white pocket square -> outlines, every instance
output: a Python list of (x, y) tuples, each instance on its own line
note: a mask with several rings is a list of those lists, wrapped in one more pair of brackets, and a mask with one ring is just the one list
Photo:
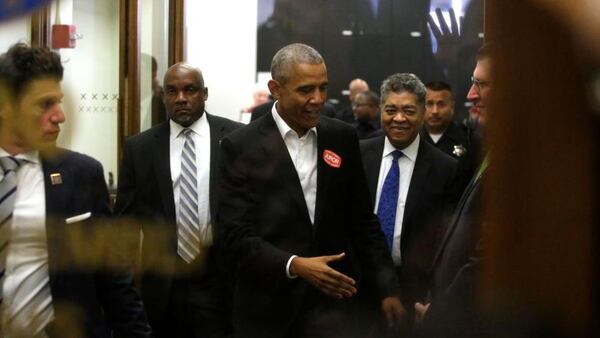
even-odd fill
[(66, 224), (69, 224), (82, 221), (91, 217), (91, 212), (87, 212), (87, 213), (82, 214), (67, 218), (65, 221)]

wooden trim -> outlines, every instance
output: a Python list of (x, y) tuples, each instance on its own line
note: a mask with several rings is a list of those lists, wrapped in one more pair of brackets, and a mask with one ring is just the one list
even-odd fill
[(139, 133), (140, 91), (140, 43), (139, 32), (140, 18), (139, 16), (140, 0), (120, 0), (120, 38), (119, 51), (120, 55), (119, 78), (119, 103), (118, 126), (118, 154), (120, 159), (122, 148), (122, 144), (125, 138)]
[(169, 0), (169, 16), (171, 19), (169, 22), (169, 50), (168, 61), (170, 66), (178, 62), (184, 61), (185, 57), (185, 0)]
[(41, 7), (37, 10), (33, 12), (31, 19), (31, 46), (50, 46), (50, 38), (51, 24), (50, 17), (51, 13), (49, 4)]

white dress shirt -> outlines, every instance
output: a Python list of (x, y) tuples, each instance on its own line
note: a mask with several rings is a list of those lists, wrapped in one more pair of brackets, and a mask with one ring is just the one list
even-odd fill
[[(280, 116), (276, 109), (277, 102), (274, 102), (272, 110), (272, 115), (275, 121), (277, 127), (283, 139), (299, 178), (311, 222), (314, 224), (317, 184), (317, 134), (316, 127), (311, 128), (304, 136), (300, 137)], [(292, 261), (297, 255), (291, 256), (286, 265), (286, 275), (290, 278), (297, 277), (291, 275), (289, 269)]]
[(317, 178), (317, 134), (316, 127), (309, 129), (307, 133), (301, 137), (292, 129), (288, 125), (280, 116), (276, 109), (276, 102), (273, 106), (272, 111), (273, 117), (291, 158), (299, 178), (302, 188), (306, 205), (308, 210), (311, 222), (314, 224), (315, 207), (316, 202)]
[(391, 252), (394, 263), (397, 267), (401, 265), (401, 237), (402, 225), (407, 196), (413, 172), (416, 159), (418, 152), (420, 136), (418, 134), (410, 145), (403, 149), (397, 149), (392, 145), (386, 136), (384, 146), (378, 181), (375, 209), (376, 214), (378, 209), (381, 192), (385, 179), (392, 164), (393, 157), (392, 152), (396, 150), (400, 150), (404, 155), (398, 159), (399, 163), (399, 190), (393, 239), (392, 248)]
[(429, 133), (429, 135), (434, 143), (435, 144), (437, 144), (439, 140), (440, 140), (443, 135), (443, 133), (437, 134)]
[[(2, 289), (4, 298), (3, 305), (6, 317), (13, 317), (22, 307), (33, 290), (40, 289), (44, 299), (50, 300), (50, 311), (45, 312), (45, 318), (37, 318), (32, 326), (23, 314), (17, 315), (11, 326), (20, 332), (28, 332), (33, 327), (44, 327), (52, 320), (54, 315), (50, 290), (48, 268), (48, 253), (45, 220), (46, 216), (45, 193), (43, 172), (38, 152), (34, 151), (14, 156), (23, 162), (17, 172), (17, 187), (12, 222), (11, 236), (6, 259), (6, 275)], [(41, 281), (28, 278), (33, 271), (40, 271)], [(0, 156), (10, 156), (7, 152), (0, 148)]]
[[(211, 220), (209, 200), (210, 160), (211, 141), (209, 124), (205, 113), (189, 127), (193, 132), (191, 133), (195, 146), (195, 150), (197, 173), (198, 209), (200, 234), (198, 234), (203, 245), (210, 245), (212, 242), (212, 230), (210, 224)], [(181, 167), (181, 157), (185, 141), (185, 137), (182, 132), (185, 128), (170, 119), (170, 166), (176, 212), (179, 216), (180, 181)]]

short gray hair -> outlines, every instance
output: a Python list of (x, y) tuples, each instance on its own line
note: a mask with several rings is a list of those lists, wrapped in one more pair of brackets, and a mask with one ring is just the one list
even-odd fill
[(407, 92), (413, 94), (417, 97), (418, 103), (422, 106), (424, 106), (426, 98), (426, 87), (416, 75), (409, 73), (398, 73), (390, 76), (384, 80), (380, 88), (381, 96), (381, 104), (385, 103), (388, 97), (391, 92), (398, 93)]
[(274, 56), (271, 65), (271, 75), (273, 79), (281, 83), (285, 83), (289, 78), (289, 73), (290, 67), (294, 64), (310, 64), (315, 65), (324, 63), (324, 59), (317, 50), (307, 45), (299, 43), (294, 43), (281, 48)]

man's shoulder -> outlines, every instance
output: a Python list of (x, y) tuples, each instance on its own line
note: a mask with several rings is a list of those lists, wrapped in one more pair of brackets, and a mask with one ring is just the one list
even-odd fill
[(125, 140), (125, 144), (134, 145), (138, 145), (146, 143), (155, 138), (161, 135), (168, 138), (169, 134), (169, 120), (161, 123), (148, 129), (137, 134), (129, 137)]
[(366, 139), (360, 140), (360, 148), (362, 153), (364, 154), (364, 153), (372, 151), (378, 148), (379, 148), (383, 149), (384, 139), (385, 137), (382, 133), (381, 135), (374, 137)]
[(235, 130), (245, 125), (227, 118), (211, 114), (206, 113), (206, 114), (210, 127), (221, 127), (228, 130)]
[(69, 170), (71, 172), (81, 175), (85, 175), (90, 173), (103, 172), (103, 166), (98, 160), (88, 155), (63, 148), (58, 147), (49, 152), (44, 152), (41, 156), (42, 162), (44, 167), (57, 167)]
[(458, 165), (458, 160), (447, 154), (441, 150), (426, 141), (421, 140), (419, 147), (419, 152), (427, 153), (433, 163), (434, 163), (438, 166), (445, 168), (456, 168)]
[(468, 138), (468, 127), (455, 121), (452, 121), (448, 126), (444, 134), (446, 137), (452, 140), (456, 143), (466, 143)]

